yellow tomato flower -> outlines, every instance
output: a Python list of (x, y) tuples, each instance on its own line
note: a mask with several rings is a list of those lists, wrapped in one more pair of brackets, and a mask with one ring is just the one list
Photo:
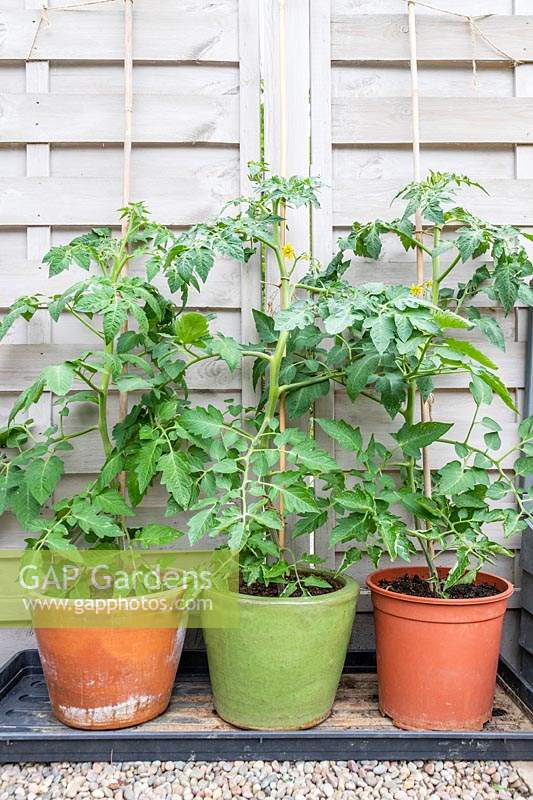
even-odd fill
[(294, 248), (292, 244), (286, 244), (283, 248), (283, 256), (287, 259), (294, 259), (295, 255), (295, 253)]
[(424, 288), (422, 285), (416, 284), (412, 284), (410, 288), (410, 292), (413, 296), (418, 297), (422, 297), (424, 292)]

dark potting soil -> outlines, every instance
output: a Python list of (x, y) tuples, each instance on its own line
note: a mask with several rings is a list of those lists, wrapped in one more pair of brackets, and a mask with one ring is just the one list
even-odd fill
[[(260, 583), (255, 583), (248, 585), (241, 578), (239, 588), (239, 592), (243, 594), (261, 597), (279, 597), (282, 593), (284, 588), (284, 584), (271, 584), (267, 587)], [(322, 577), (332, 585), (329, 588), (309, 586), (305, 588), (309, 596), (317, 596), (333, 592), (343, 588), (344, 583), (329, 576), (325, 577), (317, 573), (317, 577)], [(302, 597), (303, 593), (298, 587), (290, 597)]]
[[(379, 582), (380, 587), (397, 593), (420, 597), (435, 597), (431, 584), (420, 576), (406, 574), (392, 580), (382, 578)], [(500, 593), (497, 587), (490, 583), (485, 583), (457, 585), (451, 588), (448, 592), (449, 599), (470, 599), (494, 596)]]

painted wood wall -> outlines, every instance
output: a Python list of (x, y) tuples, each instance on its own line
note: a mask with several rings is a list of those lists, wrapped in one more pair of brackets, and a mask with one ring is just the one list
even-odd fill
[[(49, 283), (40, 259), (50, 245), (64, 242), (93, 225), (114, 224), (121, 201), (123, 76), (122, 71), (123, 3), (116, 0), (65, 10), (80, 0), (49, 0), (46, 13), (40, 10), (45, 0), (0, 0), (0, 307), (4, 310), (22, 292), (60, 290), (69, 276), (61, 275)], [(135, 0), (133, 196), (144, 201), (160, 221), (181, 228), (214, 213), (226, 200), (246, 190), (246, 162), (259, 154), (260, 78), (263, 82), (266, 156), (275, 170), (280, 165), (280, 55), (279, 0)], [(326, 261), (353, 220), (392, 215), (388, 203), (398, 188), (411, 178), (411, 136), (406, 2), (397, 0), (286, 0), (287, 171), (320, 174), (327, 184), (311, 227), (304, 213), (290, 217), (290, 241)], [(513, 67), (478, 37), (475, 42), (476, 72), (472, 70), (473, 41), (465, 21), (418, 7), (423, 168), (462, 170), (487, 185), (490, 197), (471, 195), (471, 208), (495, 221), (533, 226), (533, 65), (527, 62)], [(0, 348), (0, 414), (5, 418), (14, 398), (46, 365), (64, 360), (87, 343), (87, 332), (72, 318), (52, 328), (46, 316), (37, 316), (30, 326), (16, 326)], [(191, 307), (216, 313), (218, 329), (246, 341), (253, 337), (250, 309), (259, 306), (261, 295), (257, 264), (246, 267), (220, 261), (200, 294), (192, 296)], [(533, 61), (533, 16), (527, 16), (529, 0), (440, 0), (436, 6), (461, 13), (493, 14), (479, 23), (500, 47), (524, 62)], [(522, 405), (525, 374), (526, 310), (517, 307), (504, 323), (508, 349), (500, 358), (503, 378)], [(193, 373), (194, 401), (223, 403), (230, 396), (250, 401), (249, 375), (230, 374), (218, 364)], [(363, 262), (351, 271), (354, 283), (377, 277), (411, 282), (416, 271), (412, 259), (390, 243), (379, 266)], [(379, 434), (390, 428), (387, 418), (361, 402), (354, 409), (340, 392), (321, 403), (316, 413), (347, 419)], [(463, 377), (442, 384), (434, 408), (434, 416), (464, 428), (470, 404)], [(73, 492), (97, 469), (100, 453), (95, 439), (70, 455), (64, 492)], [(368, 647), (373, 642), (370, 602), (363, 596), (353, 647)], [(520, 596), (518, 588), (508, 615), (505, 650), (516, 658)], [(28, 631), (1, 631), (0, 659), (32, 640)], [(24, 538), (15, 520), (2, 518), (2, 545), (15, 546)], [(495, 413), (509, 442), (516, 436), (516, 418), (501, 405)], [(141, 512), (145, 520), (161, 516), (162, 495), (154, 489)], [(497, 570), (520, 585), (519, 561), (498, 561)], [(50, 398), (46, 396), (39, 406), (37, 423), (44, 427), (55, 417)], [(317, 535), (316, 550), (326, 554), (327, 530)], [(432, 465), (437, 468), (447, 453), (437, 447), (432, 452)], [(362, 579), (370, 567), (359, 563), (354, 574)], [(327, 555), (332, 564), (342, 558), (341, 552)]]

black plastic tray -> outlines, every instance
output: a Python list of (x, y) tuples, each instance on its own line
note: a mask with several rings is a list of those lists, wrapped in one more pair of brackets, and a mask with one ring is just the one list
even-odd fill
[[(533, 691), (502, 658), (499, 668), (499, 685), (493, 722), (483, 732), (407, 732), (396, 729), (378, 713), (375, 689), (375, 657), (373, 652), (350, 653), (345, 666), (345, 672), (332, 718), (313, 730), (269, 733), (237, 730), (219, 721), (212, 708), (205, 654), (193, 651), (183, 653), (170, 710), (156, 720), (139, 727), (119, 731), (85, 732), (65, 727), (52, 716), (37, 650), (24, 650), (8, 661), (0, 672), (0, 764), (9, 762), (177, 760), (262, 760), (453, 759), (466, 760), (489, 759), (533, 760), (533, 721), (527, 710), (533, 708)], [(360, 703), (351, 720), (354, 687), (359, 687)]]

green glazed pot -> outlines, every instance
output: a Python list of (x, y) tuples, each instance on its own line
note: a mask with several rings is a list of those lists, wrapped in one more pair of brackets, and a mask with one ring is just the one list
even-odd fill
[[(343, 667), (355, 614), (359, 588), (353, 579), (343, 575), (344, 586), (337, 591), (318, 596), (294, 598), (265, 598), (227, 592), (227, 598), (238, 604), (238, 622), (234, 628), (205, 628), (204, 632), (215, 708), (220, 717), (237, 727), (259, 730), (284, 730), (308, 728), (318, 724), (330, 714)], [(224, 594), (214, 590), (214, 602), (224, 602)]]

